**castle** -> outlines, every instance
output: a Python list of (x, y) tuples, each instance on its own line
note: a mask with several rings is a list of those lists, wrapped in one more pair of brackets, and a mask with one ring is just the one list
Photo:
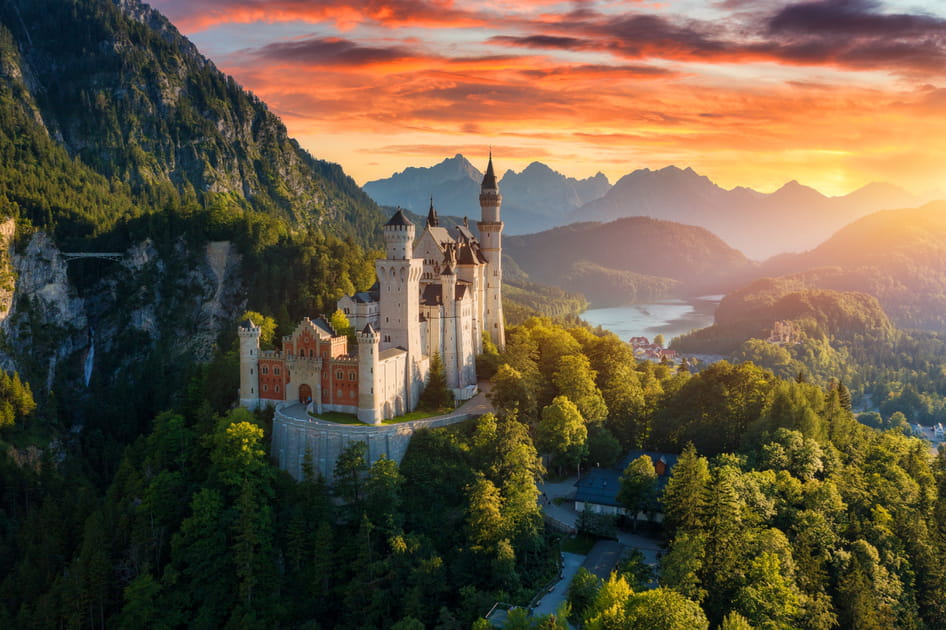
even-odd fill
[(315, 413), (330, 411), (355, 414), (360, 421), (373, 425), (415, 409), (429, 375), (431, 357), (438, 353), (442, 360), (447, 384), (457, 400), (469, 398), (476, 392), (475, 356), (482, 351), (483, 332), (501, 349), (505, 341), (501, 291), (501, 196), (490, 157), (480, 192), (481, 220), (477, 224), (479, 239), (472, 234), (466, 220), (452, 232), (441, 226), (432, 200), (423, 234), (415, 240), (416, 228), (400, 208), (384, 226), (385, 258), (376, 261), (377, 282), (370, 290), (341, 298), (338, 305), (358, 332), (356, 350), (349, 349), (347, 336), (339, 335), (324, 317), (303, 319), (290, 335), (283, 337), (281, 350), (260, 350), (260, 328), (248, 320), (239, 325), (240, 353), (240, 405), (251, 408), (298, 400)]

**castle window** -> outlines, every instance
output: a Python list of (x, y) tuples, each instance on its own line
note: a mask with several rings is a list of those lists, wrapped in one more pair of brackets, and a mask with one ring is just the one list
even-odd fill
[(250, 370), (250, 375), (253, 375), (254, 371), (252, 367)]
[(342, 380), (344, 376), (343, 372), (341, 371), (337, 371), (336, 373), (336, 377), (338, 380)]
[(277, 385), (275, 387), (275, 392), (278, 393), (280, 392), (280, 387), (281, 386)]
[(262, 389), (263, 392), (267, 392), (268, 390), (268, 386), (267, 384), (263, 384)]
[(273, 372), (275, 376), (280, 374), (280, 369), (279, 367), (275, 367)]
[(349, 397), (353, 400), (356, 396), (356, 394), (354, 390), (351, 390), (349, 393)]
[(262, 368), (262, 374), (268, 374), (268, 366), (265, 366), (265, 364)]
[(349, 373), (349, 380), (351, 381), (355, 381), (356, 379), (356, 373), (353, 371)]

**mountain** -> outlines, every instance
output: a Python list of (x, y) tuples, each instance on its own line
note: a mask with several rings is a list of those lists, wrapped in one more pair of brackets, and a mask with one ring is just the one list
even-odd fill
[(706, 229), (643, 217), (631, 217), (608, 223), (585, 222), (552, 229), (536, 234), (504, 238), (504, 250), (536, 281), (583, 293), (596, 305), (620, 305), (653, 298), (674, 289), (692, 292), (719, 292), (745, 281), (754, 271), (755, 265)]
[[(60, 147), (77, 164), (65, 170), (89, 168), (120, 196), (130, 198), (137, 208), (123, 207), (124, 215), (171, 206), (231, 207), (281, 218), (296, 226), (317, 227), (367, 243), (377, 238), (382, 218), (377, 207), (337, 165), (314, 158), (289, 137), (282, 122), (258, 99), (221, 72), (157, 12), (137, 0), (18, 0), (0, 4), (0, 73), (5, 105), (27, 130), (5, 123), (1, 132), (15, 146), (22, 132), (47, 146), (38, 152), (22, 146), (15, 149), (30, 152), (38, 159)], [(4, 171), (9, 199), (36, 225), (49, 225), (67, 213), (73, 222), (85, 218), (89, 233), (108, 227), (115, 218), (89, 208), (39, 207), (21, 183), (8, 181), (21, 175)]]
[(793, 180), (772, 194), (764, 194), (741, 186), (727, 191), (691, 169), (670, 166), (659, 170), (640, 169), (623, 177), (602, 197), (576, 209), (571, 216), (574, 221), (608, 221), (629, 216), (646, 216), (704, 227), (753, 259), (762, 260), (779, 253), (808, 250), (851, 221), (876, 210), (917, 205), (919, 200), (899, 188), (886, 184), (872, 184), (843, 197), (828, 197)]
[[(499, 183), (503, 198), (502, 214), (507, 234), (518, 234), (534, 232), (566, 223), (571, 211), (588, 202), (601, 196), (610, 189), (610, 183), (602, 173), (581, 180), (566, 176), (539, 162), (532, 162), (520, 174), (508, 169)], [(447, 215), (477, 217), (481, 213), (476, 201), (483, 175), (463, 156), (459, 154), (431, 167), (410, 167), (385, 179), (370, 181), (362, 189), (380, 205), (399, 206), (419, 214), (426, 213), (432, 195), (437, 210)]]
[(378, 204), (388, 206), (398, 206), (425, 217), (432, 198), (439, 212), (445, 215), (479, 217), (480, 209), (477, 202), (483, 175), (460, 153), (431, 167), (410, 167), (388, 178), (367, 182), (362, 189)]
[(531, 233), (564, 224), (571, 211), (605, 194), (611, 187), (606, 175), (599, 172), (595, 176), (580, 180), (564, 175), (539, 162), (532, 162), (520, 174), (508, 169), (500, 182), (500, 188), (503, 195), (503, 209), (504, 230), (511, 234)]
[(946, 331), (946, 208), (946, 202), (932, 202), (919, 208), (875, 212), (846, 226), (813, 250), (802, 254), (781, 256), (766, 262), (760, 271), (774, 278), (757, 281), (755, 289), (775, 283), (796, 288), (817, 288), (841, 291), (859, 291), (876, 296), (893, 321), (900, 327)]

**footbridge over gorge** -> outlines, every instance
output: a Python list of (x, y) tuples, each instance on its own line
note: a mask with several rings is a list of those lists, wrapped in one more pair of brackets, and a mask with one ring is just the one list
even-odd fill
[(120, 252), (62, 252), (62, 256), (66, 263), (76, 260), (87, 259), (101, 259), (115, 262), (119, 262), (124, 258), (124, 254)]
[(367, 458), (370, 465), (378, 460), (382, 455), (400, 464), (415, 432), (422, 429), (448, 426), (493, 411), (481, 383), (479, 393), (460, 407), (448, 414), (417, 420), (385, 425), (343, 424), (312, 418), (301, 403), (282, 403), (276, 407), (273, 422), (272, 454), (281, 469), (285, 470), (298, 481), (303, 478), (303, 464), (308, 450), (313, 467), (329, 482), (333, 479), (335, 465), (339, 455), (353, 442), (360, 441), (367, 444)]

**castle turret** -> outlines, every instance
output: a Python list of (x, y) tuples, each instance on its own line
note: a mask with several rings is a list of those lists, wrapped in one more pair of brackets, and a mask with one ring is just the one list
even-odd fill
[(413, 255), (413, 243), (416, 229), (413, 223), (408, 219), (403, 210), (399, 208), (389, 221), (384, 225), (383, 234), (386, 250), (387, 259), (398, 260), (412, 259)]
[(458, 332), (458, 317), (456, 297), (456, 286), (457, 276), (455, 271), (456, 263), (455, 251), (453, 245), (448, 245), (445, 256), (444, 267), (441, 273), (441, 295), (443, 308), (442, 327), (442, 359), (447, 387), (456, 389), (459, 385), (457, 339)]
[(259, 378), (258, 364), (259, 358), (261, 329), (248, 319), (239, 325), (238, 332), (240, 344), (240, 406), (255, 410), (259, 407)]
[(382, 420), (382, 410), (379, 402), (381, 393), (381, 374), (378, 368), (381, 336), (369, 322), (362, 331), (357, 334), (359, 378), (358, 407), (357, 417), (363, 423), (379, 425)]
[(400, 347), (407, 351), (408, 372), (405, 385), (408, 394), (406, 404), (408, 409), (414, 409), (425, 375), (420, 374), (419, 365), (423, 356), (420, 331), (419, 284), (423, 269), (423, 260), (413, 258), (413, 245), (415, 227), (400, 208), (384, 227), (384, 237), (387, 257), (376, 261), (376, 269), (380, 290), (380, 310), (379, 321), (382, 334), (381, 349)]
[(490, 338), (500, 349), (504, 348), (505, 340), (501, 290), (502, 281), (501, 258), (502, 254), (501, 239), (503, 224), (500, 218), (500, 211), (502, 199), (496, 179), (490, 154), (488, 165), (482, 182), (480, 195), (481, 221), (477, 224), (480, 234), (481, 249), (487, 260), (485, 279), (484, 327), (489, 332)]

